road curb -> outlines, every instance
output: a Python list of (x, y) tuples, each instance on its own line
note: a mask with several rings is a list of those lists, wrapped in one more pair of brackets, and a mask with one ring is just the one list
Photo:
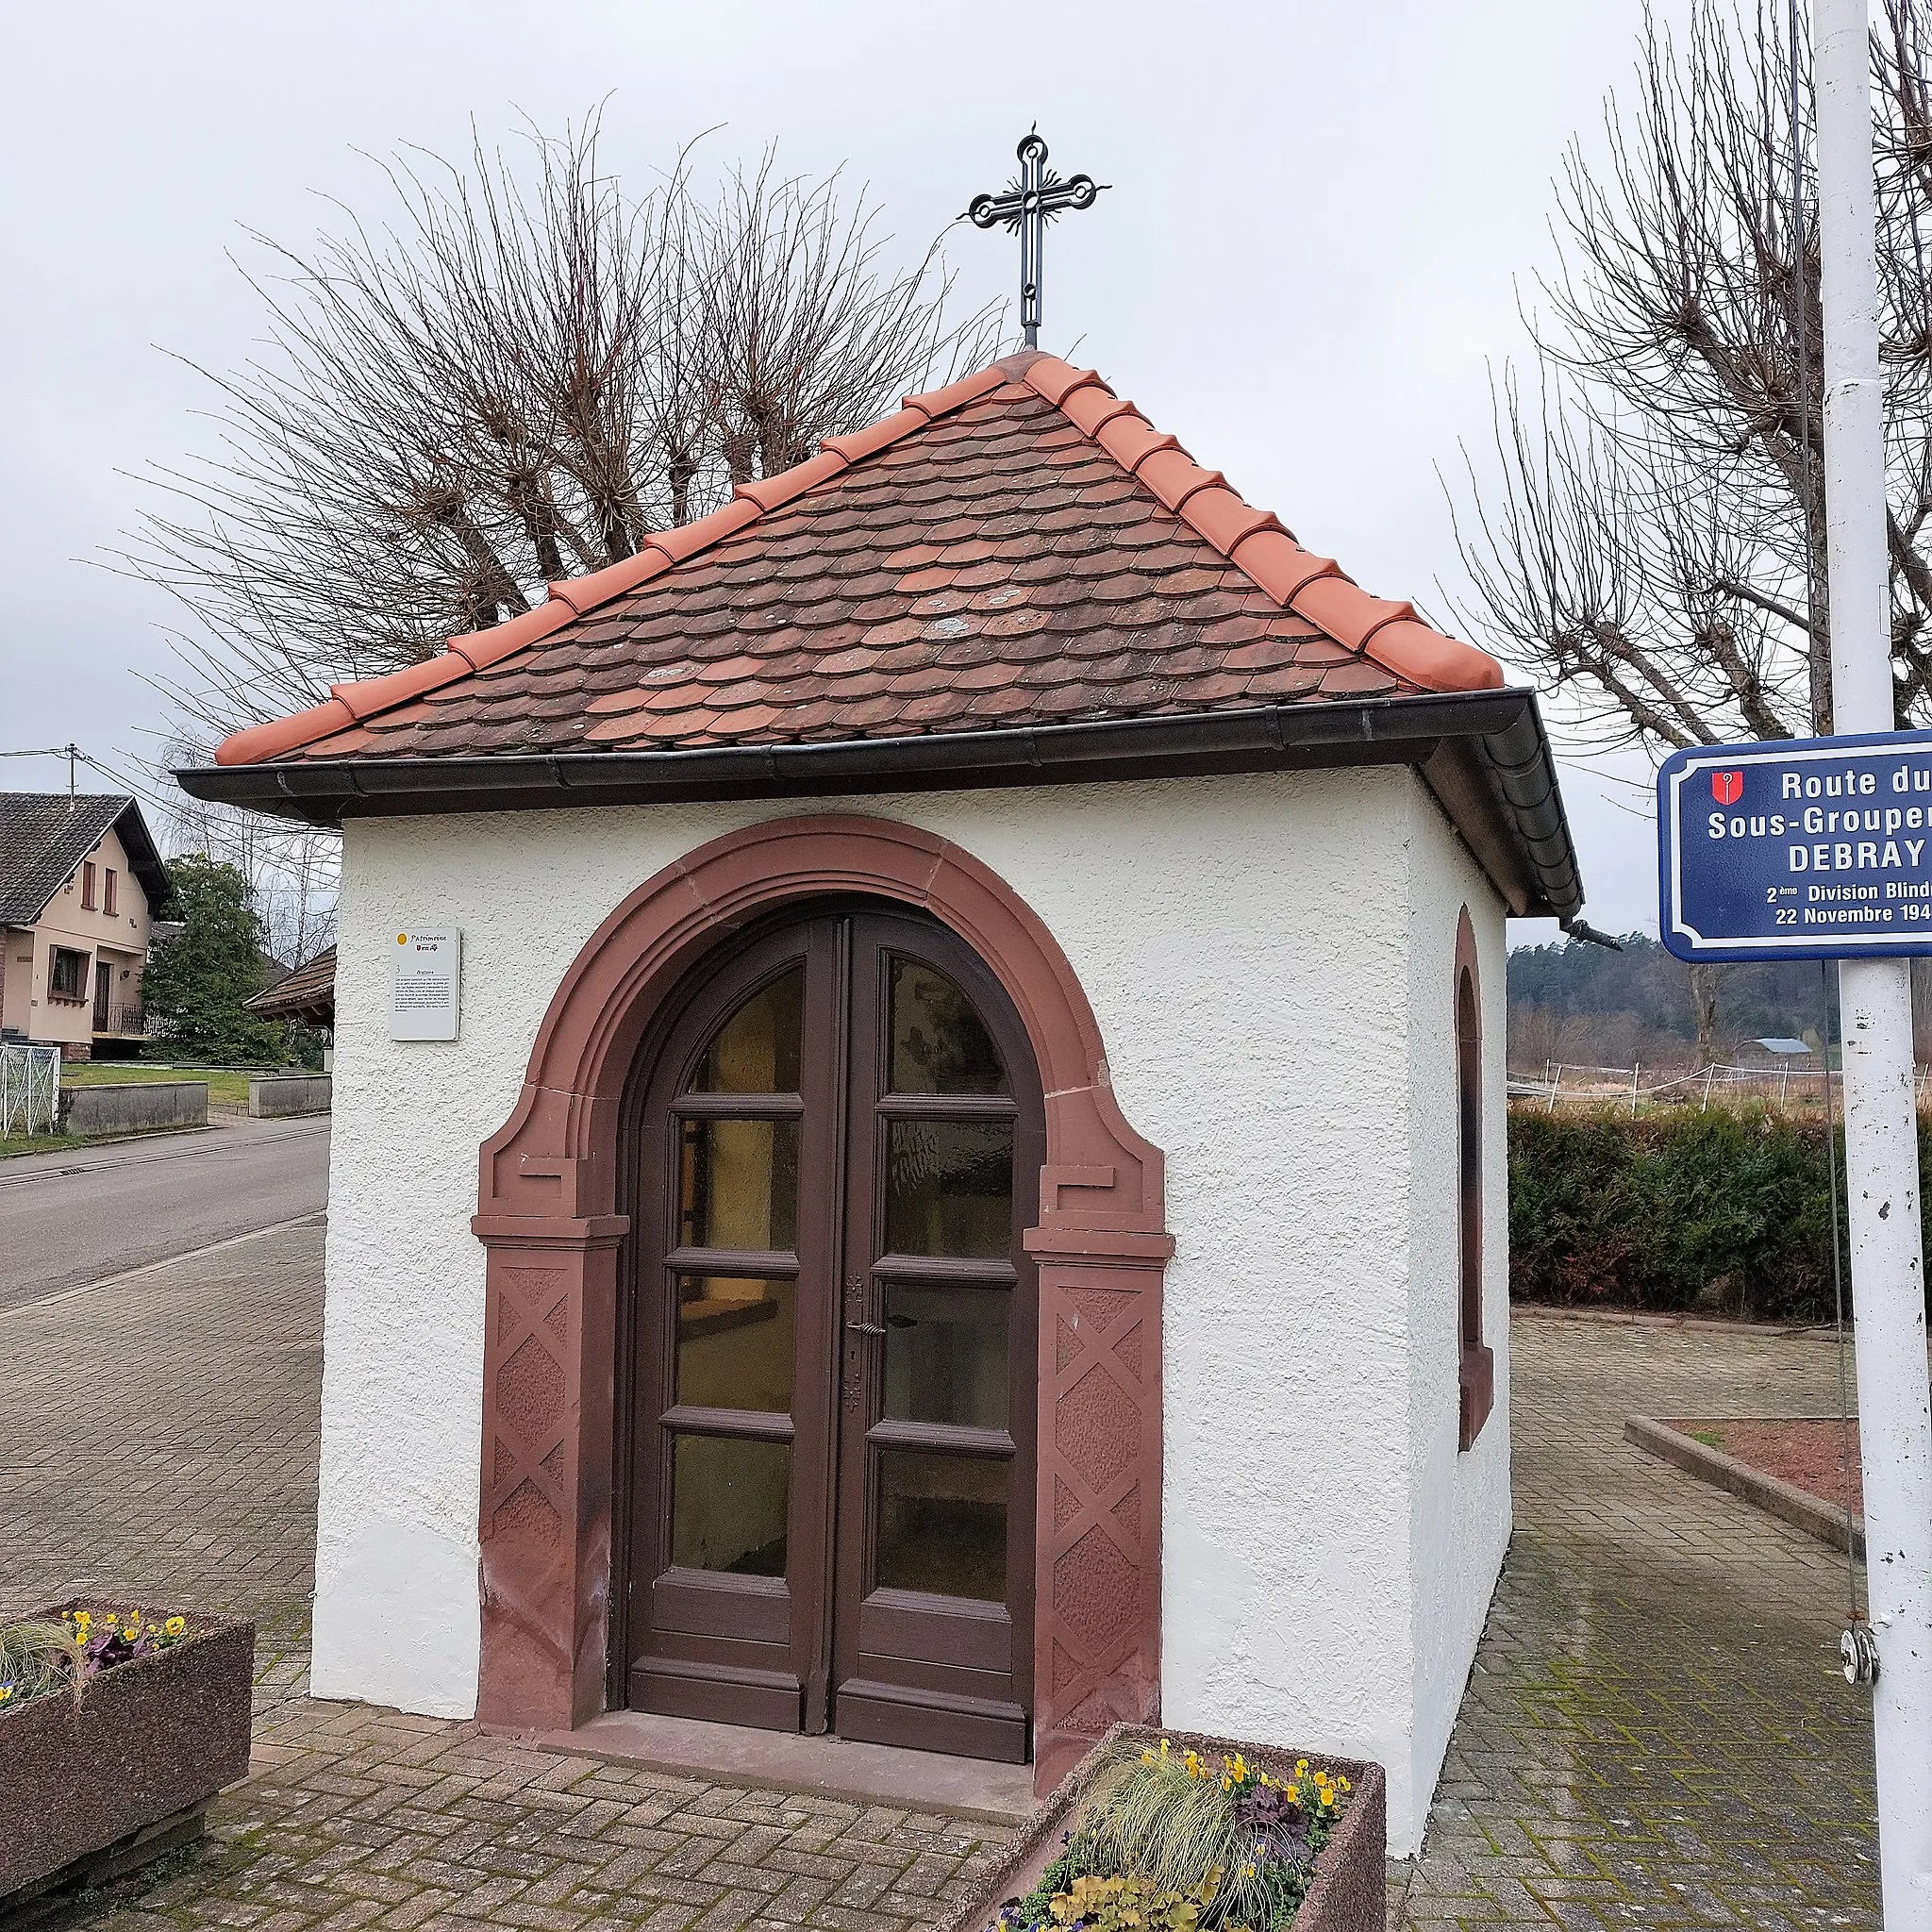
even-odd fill
[(1603, 1308), (1514, 1300), (1509, 1303), (1510, 1318), (1526, 1317), (1540, 1321), (1562, 1321), (1622, 1327), (1700, 1331), (1783, 1338), (1832, 1333), (1828, 1323), (1770, 1323), (1675, 1312), (1616, 1307)]
[(1848, 1522), (1846, 1512), (1779, 1478), (1765, 1474), (1664, 1424), (1645, 1416), (1632, 1415), (1625, 1420), (1624, 1439), (1700, 1480), (1725, 1491), (1840, 1551), (1847, 1549), (1861, 1560), (1866, 1554), (1862, 1518)]

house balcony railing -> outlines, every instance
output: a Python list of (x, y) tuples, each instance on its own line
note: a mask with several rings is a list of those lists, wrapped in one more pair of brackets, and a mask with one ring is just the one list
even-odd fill
[(125, 1038), (142, 1038), (146, 1032), (146, 1017), (141, 1005), (119, 1005), (108, 1008), (105, 1016), (106, 1024), (96, 1024), (92, 1030), (97, 1035)]

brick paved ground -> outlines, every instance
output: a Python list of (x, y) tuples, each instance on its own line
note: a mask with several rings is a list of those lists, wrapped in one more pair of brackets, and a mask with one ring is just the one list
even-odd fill
[[(954, 1819), (733, 1788), (533, 1752), (461, 1726), (304, 1697), (319, 1370), (320, 1230), (300, 1229), (0, 1317), (0, 1611), (87, 1588), (247, 1609), (261, 1621), (258, 1778), (218, 1805), (212, 1842), (135, 1897), (100, 1901), (75, 1921), (128, 1932), (175, 1927), (650, 1926), (658, 1932), (813, 1926), (823, 1932), (896, 1932), (934, 1919), (967, 1859), (995, 1833)], [(1433, 1815), (1430, 1840), (1391, 1918), (1398, 1923), (1600, 1926), (1875, 1926), (1867, 1707), (1833, 1672), (1844, 1584), (1840, 1559), (1814, 1542), (1623, 1444), (1624, 1414), (1821, 1413), (1837, 1400), (1832, 1354), (1817, 1341), (1530, 1319), (1515, 1323), (1518, 1530)]]
[(0, 1317), (0, 1614), (89, 1590), (246, 1611), (259, 1619), (256, 1779), (217, 1804), (212, 1842), (132, 1897), (96, 1902), (73, 1919), (112, 1932), (252, 1926), (266, 1932), (486, 1924), (547, 1932), (634, 1925), (663, 1932), (810, 1927), (825, 1932), (898, 1932), (937, 1919), (968, 1858), (999, 1833), (939, 1815), (741, 1789), (527, 1750), (463, 1725), (305, 1698), (319, 1412), (321, 1228), (301, 1228)]
[(1869, 1694), (1846, 1685), (1836, 1669), (1847, 1585), (1843, 1556), (1622, 1441), (1624, 1415), (1822, 1414), (1838, 1407), (1837, 1354), (1826, 1340), (1551, 1320), (1530, 1314), (1512, 1323), (1517, 1529), (1434, 1807), (1425, 1851), (1392, 1920), (1411, 1925), (1874, 1927), (1878, 1925)]

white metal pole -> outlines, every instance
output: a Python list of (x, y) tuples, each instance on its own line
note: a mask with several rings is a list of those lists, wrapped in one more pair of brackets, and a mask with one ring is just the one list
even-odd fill
[[(1879, 1665), (1874, 1698), (1884, 1924), (1890, 1932), (1932, 1932), (1932, 1387), (1928, 1384), (1908, 961), (1861, 958), (1839, 965), (1850, 1247), (1861, 1434), (1869, 1613)], [(1834, 728), (1840, 733), (1893, 729), (1883, 402), (1879, 367), (1868, 0), (1815, 0), (1813, 20), (1824, 365), (1824, 419)]]

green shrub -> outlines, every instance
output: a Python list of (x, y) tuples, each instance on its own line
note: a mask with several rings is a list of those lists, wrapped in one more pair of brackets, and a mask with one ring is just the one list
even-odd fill
[[(1812, 1322), (1830, 1320), (1833, 1309), (1829, 1168), (1823, 1125), (1758, 1110), (1713, 1109), (1665, 1115), (1512, 1113), (1509, 1120), (1509, 1234), (1512, 1297), (1522, 1300), (1570, 1305), (1611, 1305), (1673, 1311), (1696, 1307), (1761, 1319)], [(1932, 1149), (1924, 1122), (1920, 1136), (1922, 1190)]]

